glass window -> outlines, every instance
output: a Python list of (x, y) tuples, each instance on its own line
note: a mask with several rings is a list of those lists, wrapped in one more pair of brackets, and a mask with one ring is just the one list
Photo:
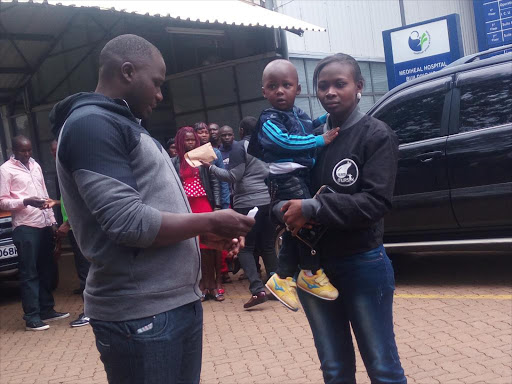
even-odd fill
[(319, 117), (325, 114), (326, 112), (316, 97), (315, 98), (311, 98), (312, 112), (312, 116), (310, 116), (314, 119)]
[(291, 58), (290, 61), (296, 68), (298, 73), (299, 80), (299, 84), (301, 85), (303, 94), (307, 94), (308, 92), (307, 88), (306, 75), (304, 64), (304, 61), (300, 59), (295, 59)]
[(441, 136), (441, 124), (443, 108), (445, 97), (445, 91), (441, 90), (414, 97), (411, 92), (385, 106), (373, 115), (387, 124), (396, 132), (401, 144), (419, 141)]
[(373, 96), (369, 96), (363, 95), (359, 103), (360, 111), (364, 113), (366, 113), (374, 104), (374, 100)]
[(361, 72), (362, 75), (365, 81), (364, 91), (367, 93), (373, 92), (372, 81), (372, 80), (370, 72), (370, 64), (367, 62), (358, 62)]
[(385, 63), (371, 62), (371, 68), (373, 88), (374, 92), (380, 92), (384, 93), (388, 91), (387, 72)]
[[(305, 60), (307, 74), (308, 84), (308, 94), (315, 94), (315, 90), (313, 87), (313, 79), (314, 71), (317, 65), (317, 63), (321, 60)], [(305, 89), (303, 89), (303, 93), (307, 93)]]
[(295, 100), (295, 106), (299, 108), (304, 111), (307, 115), (311, 117), (311, 112), (309, 102), (309, 98), (299, 97), (298, 96)]
[(466, 132), (494, 126), (498, 126), (512, 122), (512, 76), (495, 76), (492, 78), (479, 78), (477, 82), (473, 82), (462, 86), (460, 89), (461, 93), (460, 100), (460, 125), (459, 132)]

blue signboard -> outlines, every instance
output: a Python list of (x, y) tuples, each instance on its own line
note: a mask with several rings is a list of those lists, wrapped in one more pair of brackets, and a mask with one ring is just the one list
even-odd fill
[(387, 73), (389, 89), (405, 82), (440, 70), (452, 62), (463, 56), (463, 51), (459, 14), (452, 14), (446, 16), (389, 30), (383, 31), (383, 36)]
[(475, 18), (479, 51), (484, 51), (488, 49), (498, 47), (512, 43), (512, 0), (473, 0)]

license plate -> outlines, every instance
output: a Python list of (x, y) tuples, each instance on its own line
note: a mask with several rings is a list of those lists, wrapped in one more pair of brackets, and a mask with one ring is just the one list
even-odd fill
[(6, 246), (0, 246), (0, 259), (5, 259), (15, 257), (18, 255), (15, 245), (8, 245)]

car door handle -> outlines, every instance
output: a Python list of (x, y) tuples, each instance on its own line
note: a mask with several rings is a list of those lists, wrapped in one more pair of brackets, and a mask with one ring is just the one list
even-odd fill
[(436, 158), (443, 156), (444, 153), (441, 151), (431, 151), (433, 152), (429, 152), (421, 154), (416, 156), (416, 158), (422, 162), (429, 162)]

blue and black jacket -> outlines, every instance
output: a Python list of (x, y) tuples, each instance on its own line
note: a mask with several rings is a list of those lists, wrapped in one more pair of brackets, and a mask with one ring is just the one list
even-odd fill
[(277, 109), (271, 108), (264, 110), (260, 115), (257, 127), (251, 138), (248, 149), (248, 153), (268, 163), (289, 162), (293, 162), (312, 168), (315, 161), (315, 149), (325, 145), (323, 137), (313, 135), (313, 129), (325, 123), (326, 114), (314, 121), (303, 111), (295, 105), (291, 111), (282, 111)]

